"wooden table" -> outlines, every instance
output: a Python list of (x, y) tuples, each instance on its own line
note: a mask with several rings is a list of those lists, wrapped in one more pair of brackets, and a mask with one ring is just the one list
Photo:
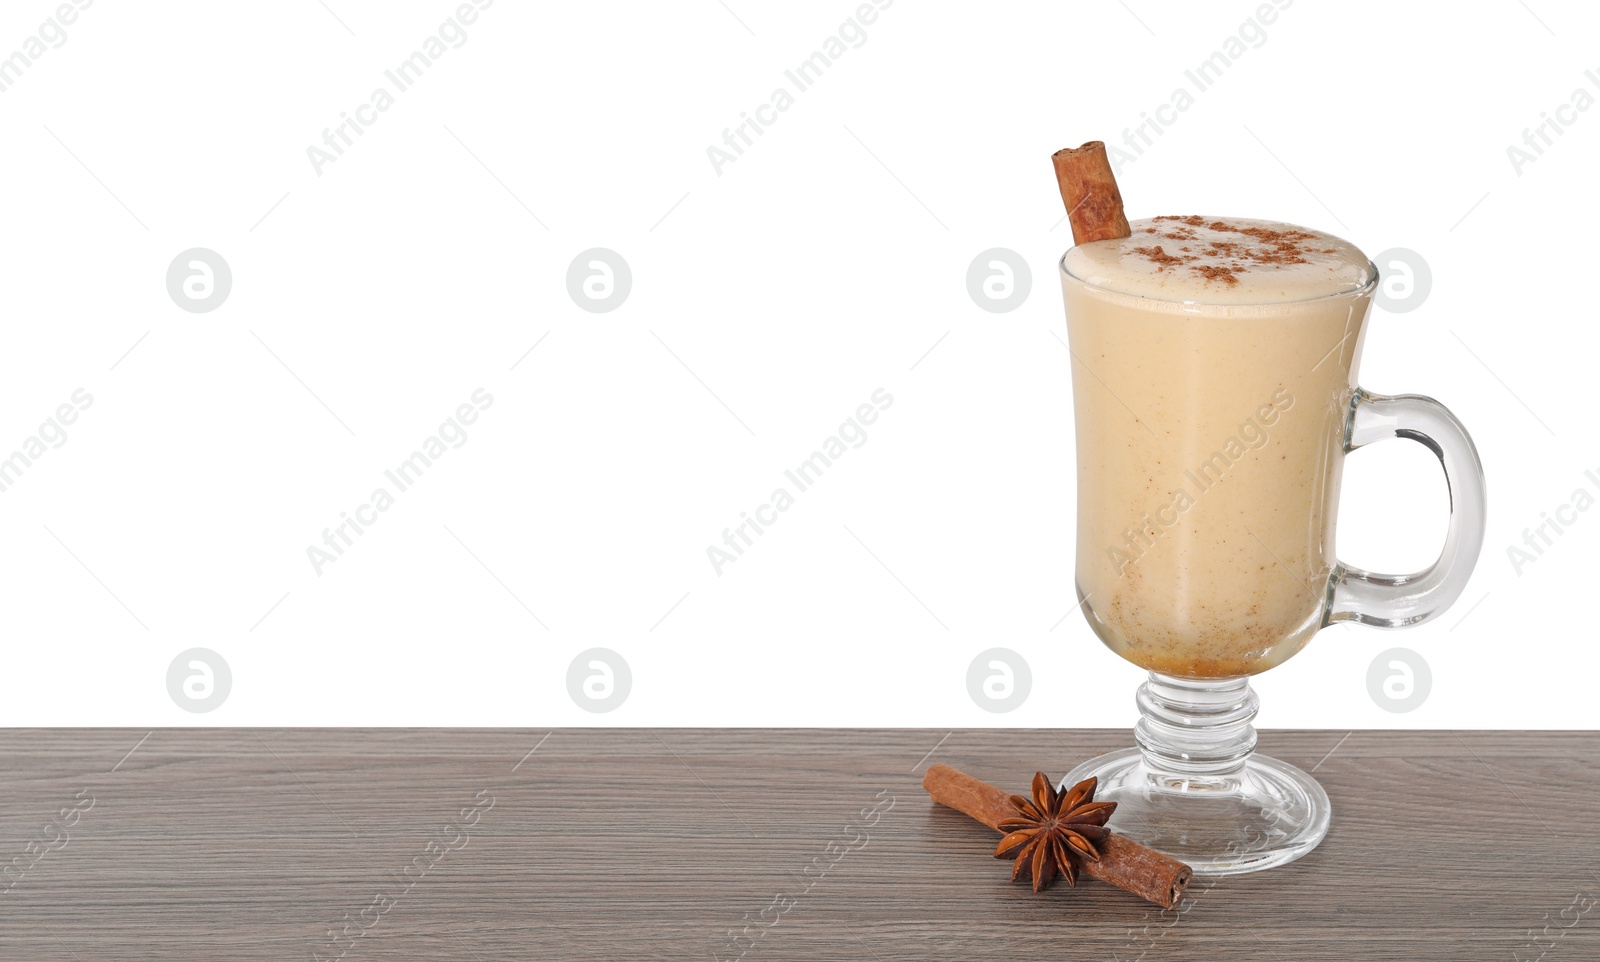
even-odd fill
[(1023, 787), (1038, 766), (1057, 774), (1090, 755), (1128, 743), (1127, 731), (745, 730), (158, 730), (13, 730), (0, 733), (0, 862), (0, 959), (33, 962), (140, 962), (144, 960), (454, 960), (658, 959), (1041, 960), (1416, 960), (1600, 958), (1600, 849), (1594, 823), (1600, 791), (1600, 747), (1593, 733), (1263, 731), (1261, 749), (1316, 772), (1334, 802), (1334, 826), (1323, 846), (1302, 861), (1251, 877), (1195, 882), (1182, 909), (1166, 913), (1094, 881), (1037, 895), (1008, 881), (1009, 865), (991, 859), (994, 833), (928, 801), (919, 784), (926, 766), (940, 760), (1004, 786)]

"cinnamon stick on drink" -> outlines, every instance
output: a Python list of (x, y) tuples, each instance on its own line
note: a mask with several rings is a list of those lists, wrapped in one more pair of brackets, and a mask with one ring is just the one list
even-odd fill
[[(1186, 864), (1115, 833), (1096, 843), (1100, 856), (1097, 861), (1083, 858), (1079, 867), (1085, 873), (1168, 909), (1176, 907), (1192, 877), (1192, 870)], [(923, 783), (933, 800), (998, 830), (1002, 820), (1015, 818), (1018, 813), (1010, 800), (1011, 794), (946, 765), (936, 764), (927, 771)]]
[(1123, 202), (1112, 171), (1104, 142), (1090, 141), (1077, 148), (1062, 149), (1052, 156), (1061, 195), (1070, 219), (1075, 244), (1131, 236), (1131, 229), (1123, 210)]

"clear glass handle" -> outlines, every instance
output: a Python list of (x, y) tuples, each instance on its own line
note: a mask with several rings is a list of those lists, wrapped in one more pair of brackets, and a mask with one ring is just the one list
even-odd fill
[(1357, 389), (1346, 434), (1345, 451), (1352, 451), (1371, 442), (1396, 437), (1417, 441), (1430, 449), (1441, 461), (1450, 498), (1450, 514), (1444, 547), (1438, 559), (1424, 571), (1403, 575), (1376, 574), (1337, 563), (1330, 584), (1331, 595), (1324, 623), (1351, 621), (1388, 629), (1420, 624), (1441, 614), (1461, 595), (1479, 556), (1486, 531), (1486, 484), (1481, 462), (1471, 438), (1457, 418), (1439, 402), (1421, 395), (1379, 396)]

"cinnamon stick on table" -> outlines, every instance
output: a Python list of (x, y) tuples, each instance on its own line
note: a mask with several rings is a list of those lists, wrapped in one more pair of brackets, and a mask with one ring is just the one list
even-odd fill
[[(1097, 844), (1100, 852), (1099, 861), (1083, 859), (1079, 866), (1084, 873), (1169, 909), (1176, 907), (1192, 877), (1190, 866), (1121, 835), (1113, 833)], [(923, 784), (934, 801), (961, 812), (997, 831), (1001, 820), (1015, 817), (1017, 812), (1012, 806), (1009, 793), (946, 765), (936, 764), (926, 772)]]
[(1062, 198), (1068, 212), (1075, 244), (1131, 236), (1131, 229), (1123, 210), (1123, 202), (1112, 171), (1104, 142), (1090, 141), (1079, 147), (1057, 151), (1052, 158)]

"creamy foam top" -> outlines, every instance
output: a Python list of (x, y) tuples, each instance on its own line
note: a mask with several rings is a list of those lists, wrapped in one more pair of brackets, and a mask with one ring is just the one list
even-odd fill
[(1131, 222), (1132, 237), (1087, 243), (1070, 249), (1062, 262), (1069, 274), (1091, 285), (1124, 294), (1171, 301), (1189, 301), (1207, 304), (1267, 304), (1311, 299), (1359, 290), (1374, 278), (1369, 260), (1355, 245), (1326, 233), (1262, 219), (1165, 216)]

